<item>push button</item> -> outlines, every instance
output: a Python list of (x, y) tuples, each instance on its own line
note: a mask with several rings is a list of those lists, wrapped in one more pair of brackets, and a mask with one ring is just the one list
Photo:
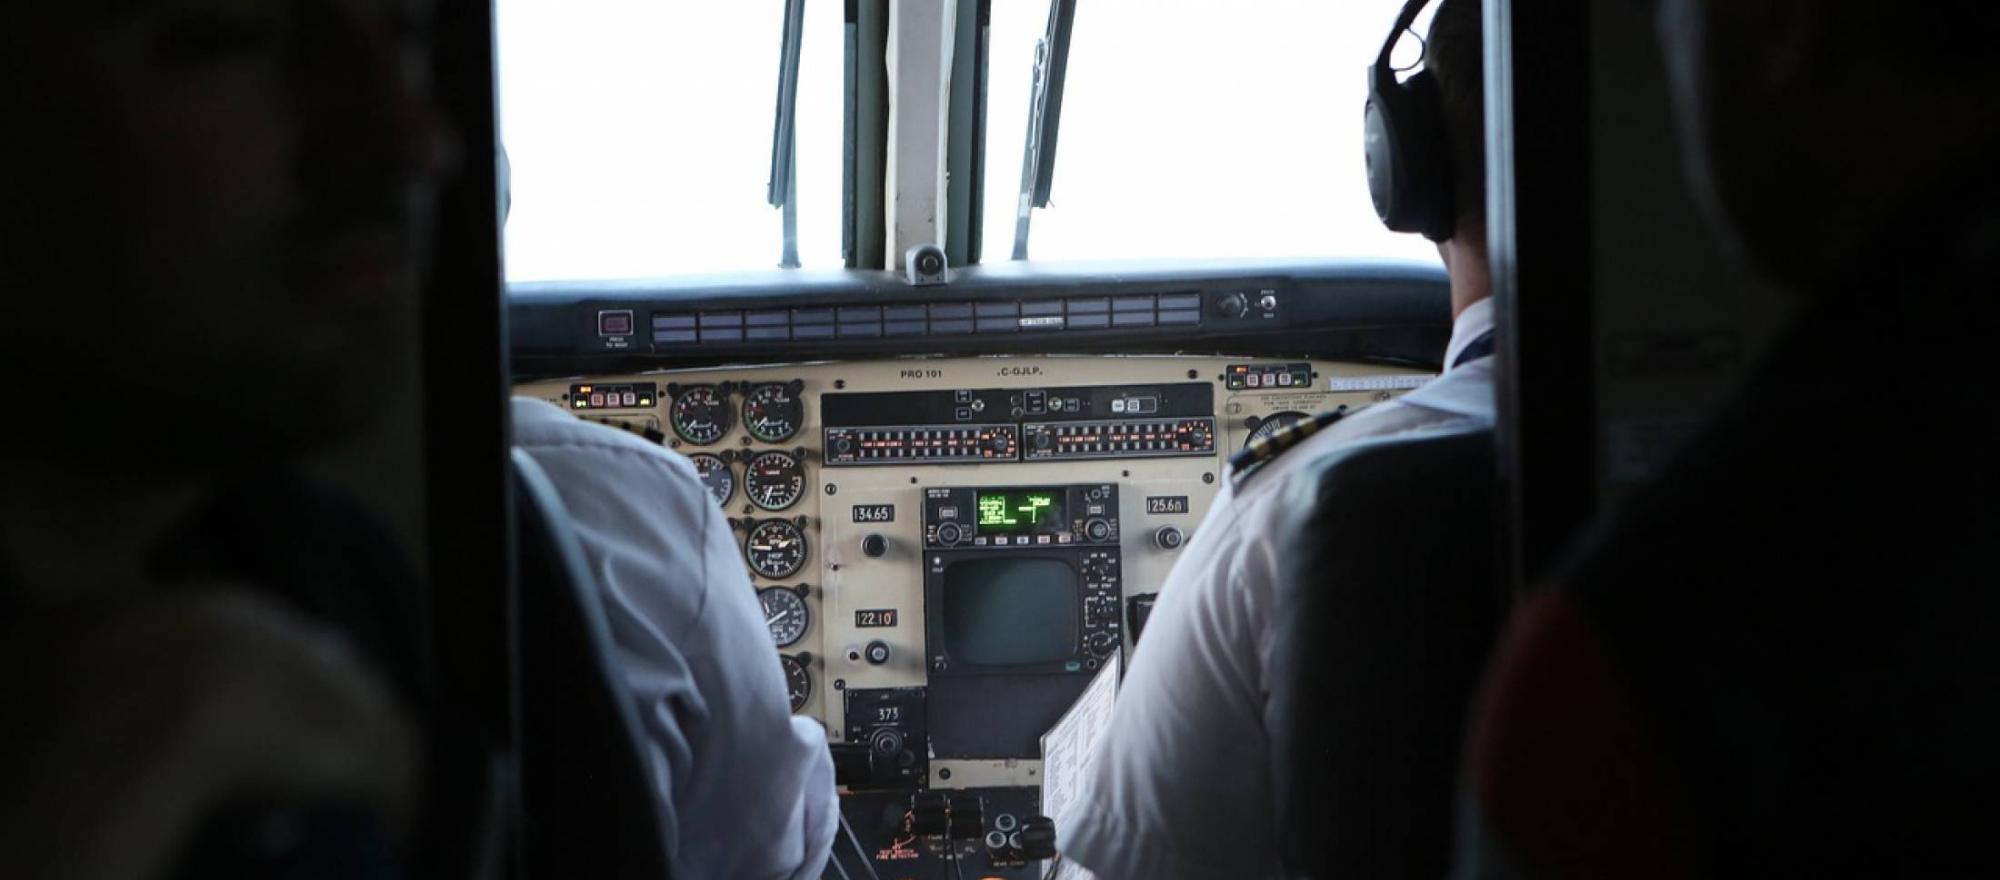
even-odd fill
[(634, 312), (630, 310), (602, 310), (597, 313), (598, 333), (606, 337), (631, 335), (634, 327)]

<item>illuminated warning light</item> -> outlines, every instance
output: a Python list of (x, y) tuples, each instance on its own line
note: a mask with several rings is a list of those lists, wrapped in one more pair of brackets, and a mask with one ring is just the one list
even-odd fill
[(570, 401), (573, 409), (584, 410), (615, 408), (654, 407), (659, 400), (658, 387), (653, 383), (635, 383), (603, 386), (592, 384), (579, 384), (570, 386)]

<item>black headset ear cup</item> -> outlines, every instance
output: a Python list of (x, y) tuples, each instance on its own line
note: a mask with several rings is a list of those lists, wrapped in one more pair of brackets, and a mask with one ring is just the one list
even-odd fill
[(1394, 232), (1420, 232), (1435, 242), (1452, 236), (1455, 224), (1455, 202), (1440, 92), (1434, 76), (1426, 69), (1397, 84), (1392, 73), (1375, 71), (1365, 111), (1364, 148), (1371, 195), (1379, 217)]

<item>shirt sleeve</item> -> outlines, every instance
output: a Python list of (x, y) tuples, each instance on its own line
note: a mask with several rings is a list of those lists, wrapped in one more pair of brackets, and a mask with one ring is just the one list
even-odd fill
[(670, 816), (676, 874), (693, 877), (816, 878), (827, 860), (839, 816), (831, 759), (823, 731), (812, 719), (792, 718), (780, 668), (731, 529), (686, 459), (617, 430), (585, 423), (540, 402), (516, 401), (516, 442), (549, 473), (576, 526), (589, 565), (597, 576), (616, 648)]
[(1120, 690), (1110, 724), (1089, 773), (1084, 802), (1060, 822), (1057, 843), (1063, 854), (1105, 880), (1198, 880), (1263, 876), (1275, 871), (1272, 803), (1268, 775), (1270, 747), (1263, 721), (1270, 565), (1256, 530), (1260, 511), (1224, 492), (1163, 586)]

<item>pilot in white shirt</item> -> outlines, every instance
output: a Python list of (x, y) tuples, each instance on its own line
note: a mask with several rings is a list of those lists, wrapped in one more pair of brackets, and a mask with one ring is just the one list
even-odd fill
[(1327, 454), (1355, 441), (1456, 425), (1491, 427), (1494, 419), (1491, 299), (1480, 299), (1459, 313), (1447, 353), (1448, 372), (1415, 392), (1334, 421), (1227, 484), (1165, 582), (1118, 695), (1113, 715), (1090, 773), (1084, 804), (1063, 817), (1056, 839), (1063, 854), (1104, 878), (1212, 878), (1230, 880), (1274, 875), (1278, 850), (1265, 711), (1270, 691), (1276, 578), (1282, 570), (1274, 536), (1289, 511), (1281, 505), (1287, 480)]
[[(1437, 5), (1424, 53), (1442, 138), (1428, 164), (1369, 163), (1371, 191), (1384, 187), (1390, 205), (1409, 198), (1413, 219), (1447, 221), (1390, 227), (1423, 232), (1437, 243), (1450, 277), (1454, 319), (1440, 377), (1408, 395), (1351, 413), (1323, 413), (1254, 442), (1231, 459), (1231, 477), (1160, 589), (1157, 604), (1134, 651), (1078, 804), (1058, 819), (1057, 847), (1063, 856), (1107, 880), (1238, 880), (1279, 874), (1271, 742), (1267, 733), (1277, 580), (1283, 571), (1276, 537), (1287, 518), (1285, 483), (1347, 444), (1415, 432), (1494, 425), (1493, 316), (1486, 248), (1481, 6), (1474, 0), (1445, 0)], [(1446, 176), (1427, 189), (1405, 190), (1390, 166)], [(1423, 3), (1411, 0), (1377, 62), (1378, 74), (1387, 71), (1391, 48)], [(1378, 197), (1377, 209), (1387, 224), (1392, 216)], [(1410, 149), (1393, 153), (1408, 163)]]
[(782, 672), (732, 530), (686, 458), (622, 430), (587, 423), (544, 401), (516, 398), (512, 406), (515, 440), (549, 475), (574, 522), (590, 568), (598, 576), (615, 648), (636, 708), (672, 828), (666, 828), (676, 877), (805, 880), (819, 877), (829, 857), (839, 815), (831, 758), (823, 729), (813, 719), (791, 716)]

